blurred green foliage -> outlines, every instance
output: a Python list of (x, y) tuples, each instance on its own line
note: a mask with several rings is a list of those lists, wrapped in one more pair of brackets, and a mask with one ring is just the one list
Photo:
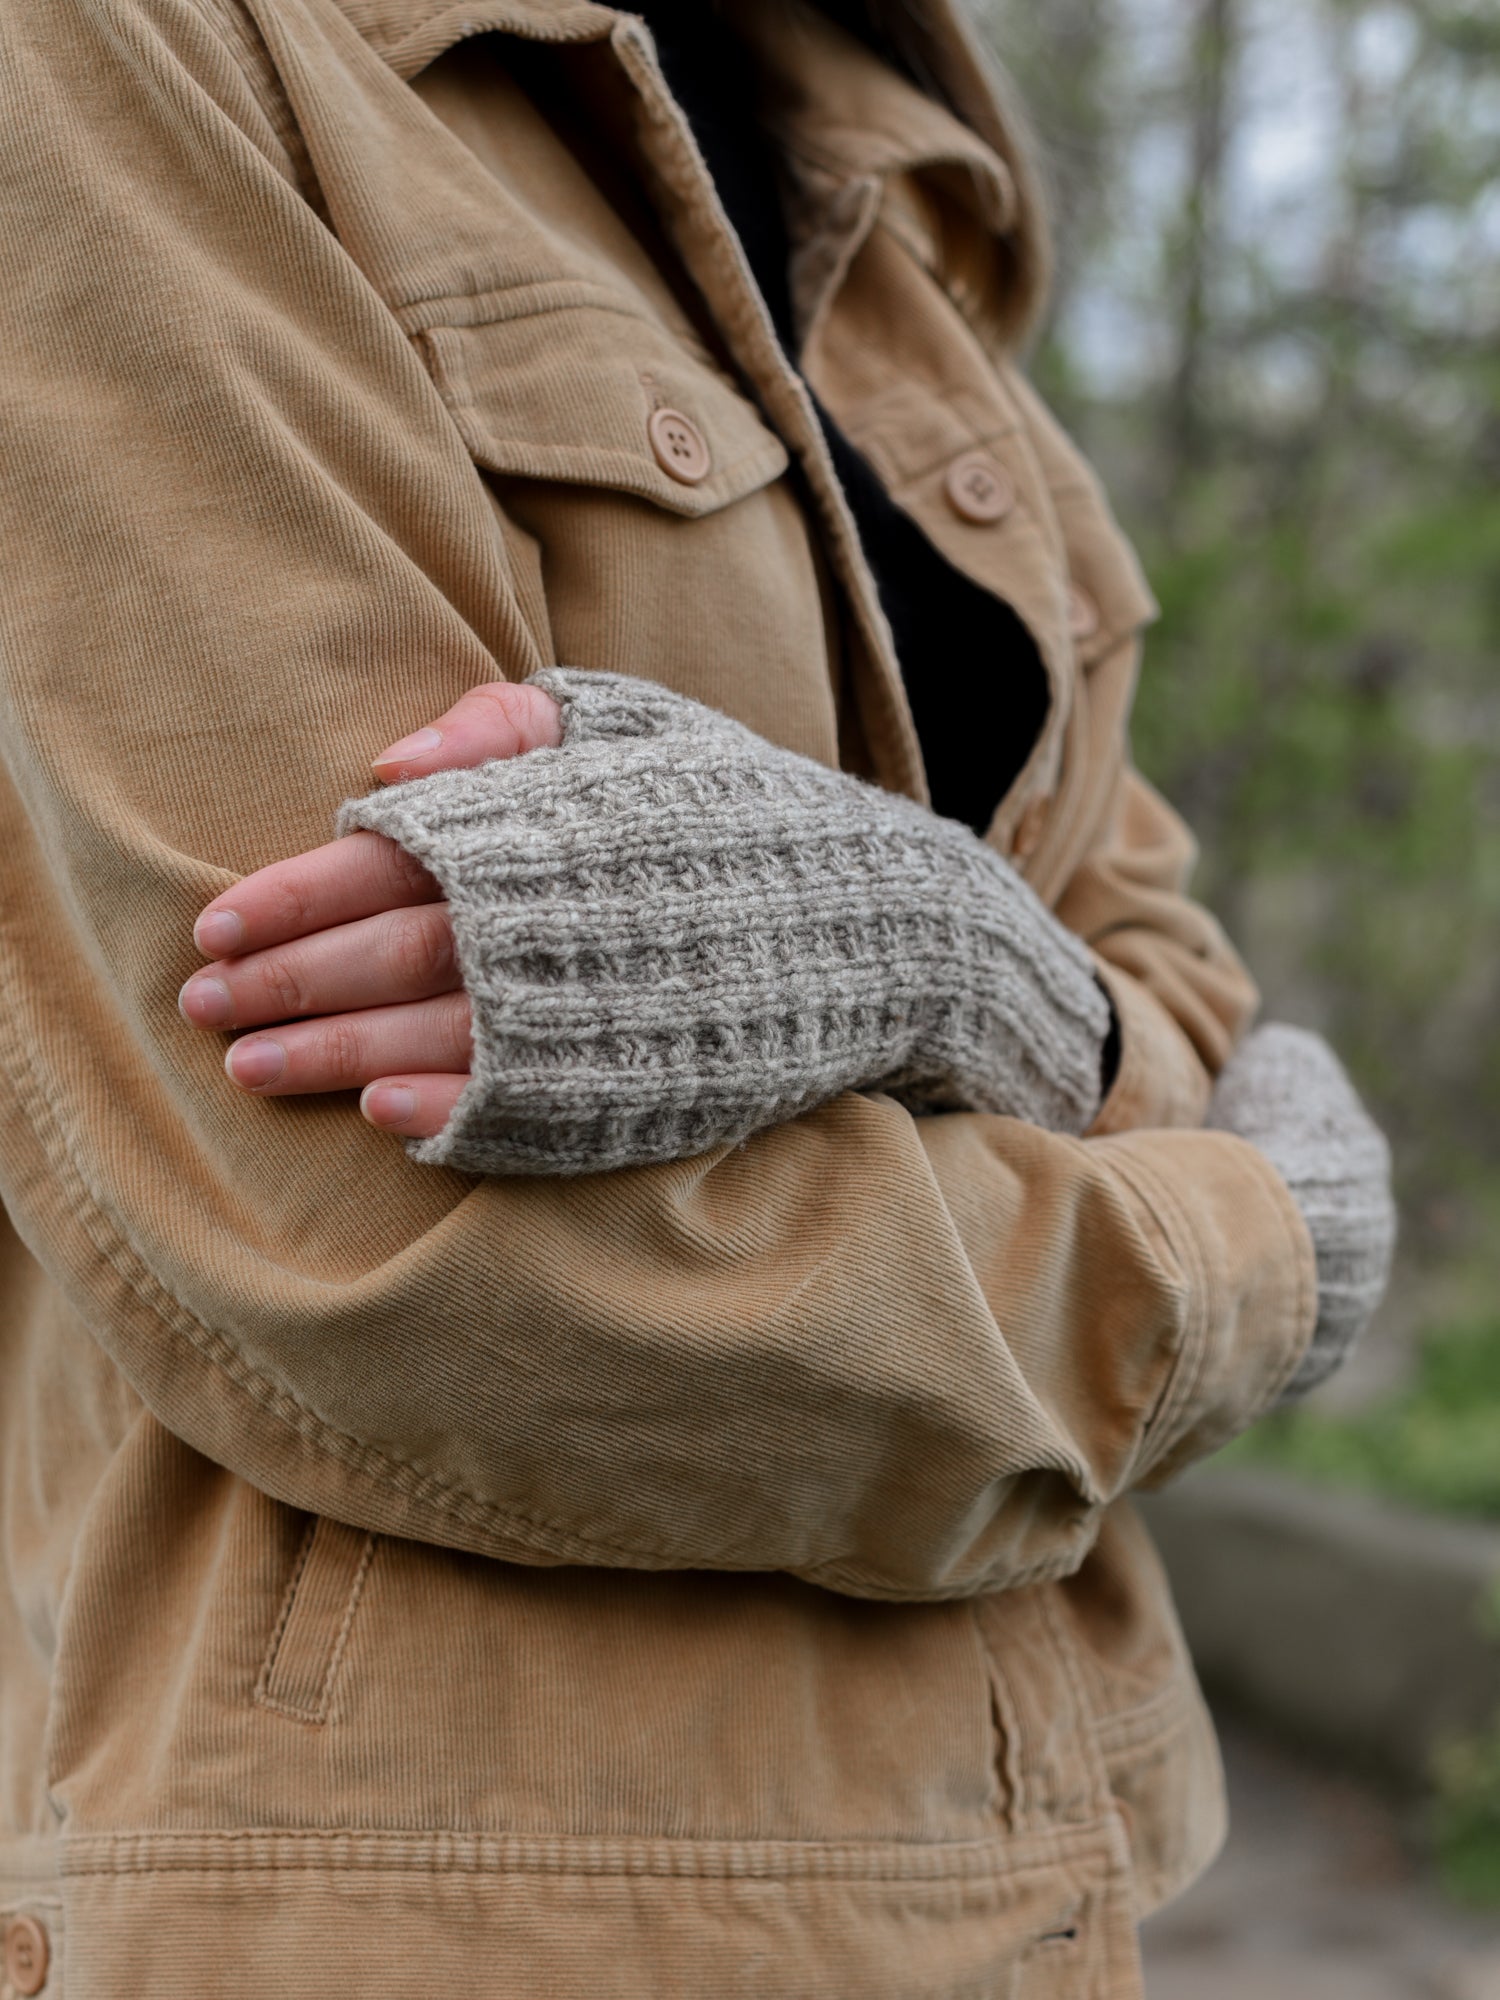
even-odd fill
[(1367, 1488), (1428, 1508), (1500, 1520), (1500, 1333), (1491, 1321), (1429, 1335), (1420, 1348), (1415, 1379), (1401, 1390), (1349, 1414), (1325, 1414), (1313, 1403), (1274, 1413), (1224, 1455), (1273, 1464), (1313, 1480)]
[[(1269, 1014), (1319, 1027), (1339, 1048), (1393, 1140), (1404, 1226), (1398, 1285), (1373, 1349), (1412, 1353), (1429, 1328), (1465, 1324), (1465, 1334), (1436, 1336), (1406, 1405), (1384, 1404), (1363, 1429), (1306, 1416), (1276, 1446), (1334, 1475), (1391, 1483), (1433, 1504), (1495, 1511), (1500, 1477), (1500, 619), (1500, 19), (1474, 0), (1140, 0), (986, 0), (985, 21), (1034, 115), (1055, 188), (1060, 244), (1058, 309), (1035, 358), (1038, 378), (1101, 468), (1163, 606), (1150, 641), (1134, 727), (1139, 763), (1185, 813), (1203, 847), (1199, 885), (1257, 971)], [(1474, 1405), (1440, 1387), (1455, 1370), (1487, 1385)]]
[(1488, 1907), (1500, 1906), (1500, 1722), (1488, 1732), (1456, 1739), (1441, 1748), (1434, 1765), (1433, 1844), (1445, 1890), (1457, 1901)]
[[(1500, 1906), (1500, 1712), (1499, 1708), (1488, 1730), (1454, 1737), (1440, 1746), (1433, 1760), (1432, 1837), (1444, 1885), (1454, 1900), (1492, 1907)], [(1500, 1642), (1500, 1583), (1499, 1579), (1479, 1608), (1479, 1621), (1488, 1636)]]

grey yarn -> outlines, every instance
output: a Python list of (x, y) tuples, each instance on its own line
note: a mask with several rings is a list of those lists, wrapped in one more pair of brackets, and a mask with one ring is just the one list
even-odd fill
[(1317, 1034), (1289, 1026), (1269, 1024), (1253, 1033), (1225, 1066), (1213, 1093), (1207, 1123), (1247, 1139), (1263, 1152), (1287, 1183), (1311, 1233), (1317, 1263), (1318, 1315), (1312, 1343), (1281, 1399), (1289, 1402), (1318, 1385), (1341, 1364), (1378, 1307), (1388, 1279), (1396, 1232), (1388, 1143), (1369, 1117), (1335, 1054)]
[(1096, 1112), (1109, 1007), (1084, 951), (999, 855), (964, 828), (903, 799), (774, 746), (723, 715), (650, 682), (602, 672), (550, 668), (533, 678), (564, 710), (562, 747), (407, 782), (344, 804), (337, 827), (383, 833), (421, 860), (445, 890), (473, 1021), (472, 1075), (441, 1135), (408, 1144), (412, 1158), (483, 1174), (574, 1174), (687, 1158), (801, 1114), (847, 1089), (881, 1087), (913, 1107), (1001, 1111), (1057, 1131), (1081, 1133)]

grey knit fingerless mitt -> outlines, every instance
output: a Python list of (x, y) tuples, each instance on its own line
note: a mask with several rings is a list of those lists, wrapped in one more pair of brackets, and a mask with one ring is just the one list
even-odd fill
[(1269, 1025), (1254, 1032), (1227, 1064), (1214, 1089), (1207, 1122), (1248, 1140), (1264, 1153), (1287, 1183), (1311, 1233), (1317, 1264), (1318, 1316), (1312, 1343), (1281, 1399), (1293, 1400), (1319, 1384), (1341, 1364), (1373, 1315), (1387, 1284), (1396, 1231), (1388, 1145), (1366, 1112), (1337, 1058), (1320, 1036), (1291, 1026)]
[(553, 668), (534, 678), (564, 709), (562, 747), (408, 782), (344, 804), (337, 826), (386, 834), (428, 867), (446, 894), (473, 1021), (472, 1076), (442, 1134), (408, 1146), (414, 1159), (489, 1175), (582, 1173), (689, 1157), (792, 1118), (849, 1088), (883, 1087), (911, 1105), (1002, 1111), (1058, 1131), (1080, 1133), (1094, 1117), (1110, 1009), (1085, 953), (1000, 856), (965, 829), (907, 801), (772, 745), (726, 717), (652, 683), (612, 674)]

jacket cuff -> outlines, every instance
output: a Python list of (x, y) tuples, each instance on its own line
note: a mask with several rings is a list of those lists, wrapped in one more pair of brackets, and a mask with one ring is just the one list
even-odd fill
[(1312, 1239), (1286, 1183), (1257, 1148), (1224, 1132), (1145, 1132), (1101, 1141), (1116, 1172), (1137, 1201), (1141, 1225), (1161, 1238), (1184, 1284), (1177, 1353), (1159, 1401), (1145, 1427), (1130, 1485), (1155, 1486), (1245, 1431), (1276, 1402), (1309, 1348), (1317, 1316), (1317, 1273)]
[(1119, 1061), (1114, 1078), (1086, 1136), (1097, 1137), (1145, 1129), (1196, 1128), (1204, 1124), (1212, 1083), (1190, 1041), (1162, 1004), (1137, 979), (1092, 952), (1093, 970), (1111, 1000), (1119, 1032)]

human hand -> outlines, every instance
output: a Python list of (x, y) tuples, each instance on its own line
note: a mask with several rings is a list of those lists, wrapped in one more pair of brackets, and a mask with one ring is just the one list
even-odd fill
[[(215, 963), (190, 977), (178, 998), (185, 1020), (203, 1030), (258, 1029), (275, 1023), (275, 1033), (241, 1035), (226, 1053), (226, 1073), (239, 1088), (258, 1096), (279, 1096), (362, 1088), (361, 1109), (371, 1123), (412, 1138), (441, 1132), (469, 1075), (471, 1009), (462, 985), (447, 904), (433, 875), (396, 843), (374, 832), (358, 832), (253, 873), (207, 905), (194, 926), (195, 943)], [(494, 683), (471, 690), (436, 722), (391, 746), (372, 766), (380, 783), (389, 784), (523, 754), (561, 741), (560, 710), (548, 694), (529, 684)]]
[(1338, 1059), (1320, 1037), (1306, 1030), (1274, 1024), (1257, 1029), (1234, 1055), (1217, 1080), (1206, 1122), (1247, 1140), (1264, 1153), (1288, 1185), (1312, 1237), (1318, 1274), (1318, 1318), (1311, 1346), (1282, 1397), (1292, 1401), (1320, 1383), (1343, 1362), (1378, 1306), (1388, 1278), (1396, 1230), (1388, 1144), (1364, 1109)]
[(883, 1090), (911, 1108), (998, 1112), (1056, 1131), (1081, 1133), (1096, 1112), (1110, 1007), (1085, 950), (999, 855), (967, 830), (913, 802), (775, 745), (710, 707), (637, 676), (554, 668), (536, 677), (564, 709), (561, 752), (437, 775), (345, 802), (338, 824), (386, 834), (427, 865), (445, 886), (471, 1008), (472, 1076), (442, 1132), (413, 1145), (413, 1158), (485, 1174), (592, 1173), (690, 1158), (798, 1117), (847, 1090)]

